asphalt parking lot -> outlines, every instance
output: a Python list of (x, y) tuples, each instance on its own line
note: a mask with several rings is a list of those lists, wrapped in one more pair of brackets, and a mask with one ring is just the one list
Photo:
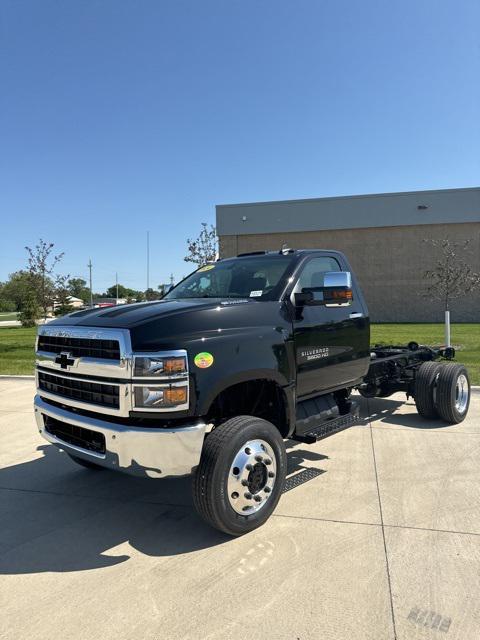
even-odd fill
[(411, 400), (405, 404), (400, 394), (387, 399), (363, 402), (364, 423), (311, 446), (289, 443), (289, 482), (274, 515), (264, 527), (242, 538), (231, 539), (205, 526), (190, 506), (189, 479), (147, 480), (81, 468), (38, 436), (32, 412), (33, 382), (29, 380), (1, 380), (0, 387), (0, 638), (9, 640), (174, 639), (337, 639), (341, 640), (443, 638), (474, 640), (480, 639), (480, 394), (474, 393), (468, 419), (456, 427), (420, 419)]

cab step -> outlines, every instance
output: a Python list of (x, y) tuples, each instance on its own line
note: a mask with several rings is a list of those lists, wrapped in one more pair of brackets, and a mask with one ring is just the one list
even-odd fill
[(291, 439), (309, 444), (311, 444), (359, 423), (359, 404), (352, 402), (349, 413), (337, 417), (326, 421), (317, 425), (313, 425), (306, 431), (305, 426), (298, 423), (304, 421), (298, 421), (296, 430), (300, 433), (294, 433), (291, 437)]

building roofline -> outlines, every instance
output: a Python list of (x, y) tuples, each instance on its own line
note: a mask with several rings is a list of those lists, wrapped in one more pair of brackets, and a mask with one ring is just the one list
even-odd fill
[(277, 206), (281, 204), (290, 204), (314, 202), (323, 202), (352, 199), (381, 198), (415, 195), (420, 196), (424, 194), (426, 195), (447, 193), (456, 192), (480, 191), (480, 186), (474, 186), (470, 187), (450, 188), (443, 189), (421, 190), (364, 194), (358, 194), (338, 196), (329, 196), (313, 198), (301, 198), (293, 199), (250, 202), (227, 204), (217, 204), (215, 208), (230, 208), (254, 206), (262, 205), (263, 206)]

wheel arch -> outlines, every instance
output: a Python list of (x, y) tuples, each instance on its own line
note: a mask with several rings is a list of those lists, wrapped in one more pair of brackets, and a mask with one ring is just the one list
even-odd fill
[(236, 374), (221, 381), (217, 386), (213, 388), (201, 407), (200, 413), (205, 416), (207, 420), (214, 422), (220, 422), (236, 415), (252, 415), (267, 420), (276, 426), (284, 438), (289, 436), (294, 429), (295, 421), (295, 401), (293, 384), (288, 384), (278, 372), (267, 370), (254, 370)]

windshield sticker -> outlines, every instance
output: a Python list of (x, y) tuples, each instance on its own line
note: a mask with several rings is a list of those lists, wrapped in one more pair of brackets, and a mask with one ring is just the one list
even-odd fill
[(208, 352), (201, 352), (196, 355), (194, 359), (194, 363), (197, 367), (202, 368), (207, 368), (211, 366), (214, 362), (214, 358), (212, 354)]
[(211, 264), (208, 264), (198, 269), (197, 273), (198, 272), (203, 272), (208, 271), (212, 269), (214, 269), (215, 265)]
[(262, 296), (263, 292), (262, 290), (255, 290), (250, 292), (250, 297), (258, 297)]

